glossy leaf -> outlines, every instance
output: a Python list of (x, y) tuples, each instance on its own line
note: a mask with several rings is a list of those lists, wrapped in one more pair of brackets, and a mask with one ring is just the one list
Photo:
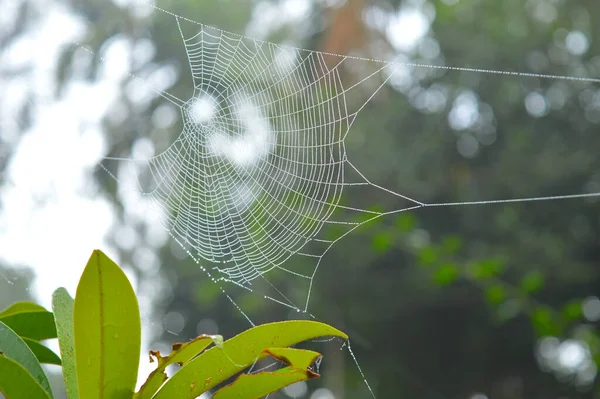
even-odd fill
[(48, 364), (61, 365), (61, 360), (59, 356), (50, 349), (37, 341), (27, 338), (23, 338), (23, 340), (33, 353), (36, 357), (39, 362), (44, 364)]
[(0, 375), (0, 391), (7, 399), (48, 399), (52, 397), (48, 393), (30, 373), (19, 363), (12, 359), (0, 354), (0, 370), (2, 371)]
[(139, 363), (141, 332), (139, 309), (135, 294), (125, 274), (115, 263), (99, 250), (94, 250), (78, 284), (74, 306), (74, 339), (78, 390), (80, 397), (87, 399), (98, 398), (109, 398), (114, 399), (131, 398), (135, 388)]
[(150, 361), (153, 362), (155, 357), (158, 364), (157, 368), (151, 373), (138, 392), (133, 397), (141, 399), (151, 398), (157, 392), (160, 387), (168, 378), (165, 372), (166, 368), (170, 365), (175, 364), (185, 365), (205, 349), (212, 343), (221, 346), (223, 341), (221, 336), (202, 335), (189, 342), (185, 343), (180, 343), (172, 345), (173, 351), (167, 357), (161, 357), (160, 352), (150, 351)]
[(66, 389), (67, 395), (69, 399), (79, 399), (77, 383), (74, 343), (74, 327), (73, 323), (74, 301), (65, 288), (59, 288), (53, 293), (52, 302), (52, 307), (54, 314), (59, 344), (62, 361), (62, 371)]
[[(48, 380), (42, 368), (35, 355), (21, 338), (11, 329), (0, 321), (0, 352), (3, 356), (12, 360), (21, 365), (24, 369), (43, 389), (49, 397), (53, 397)], [(0, 366), (0, 380), (6, 379), (4, 371)]]
[(0, 316), (0, 321), (8, 326), (20, 336), (29, 338), (35, 340), (40, 340), (56, 338), (56, 329), (53, 314), (40, 306), (41, 310), (13, 312)]
[[(348, 338), (346, 334), (332, 327), (318, 322), (302, 320), (264, 324), (250, 329), (224, 342), (222, 347), (214, 346), (192, 360), (167, 381), (157, 393), (154, 399), (169, 399), (181, 396), (181, 392), (186, 392), (186, 397), (193, 398), (223, 382), (268, 355), (264, 349), (276, 347), (288, 347), (303, 341), (325, 336), (336, 336), (345, 340)], [(218, 373), (213, 372), (218, 369)]]
[(271, 372), (261, 372), (254, 374), (241, 374), (232, 384), (222, 388), (214, 394), (213, 399), (238, 398), (252, 399), (257, 398), (261, 398), (291, 384), (320, 376), (308, 368), (322, 355), (316, 352), (305, 350), (286, 348), (270, 348), (264, 352), (286, 363), (290, 366)]

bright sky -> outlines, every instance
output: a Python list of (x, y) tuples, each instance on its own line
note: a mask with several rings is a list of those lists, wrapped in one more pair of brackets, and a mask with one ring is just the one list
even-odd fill
[[(99, 123), (117, 92), (117, 81), (104, 80), (93, 85), (77, 82), (69, 87), (64, 97), (55, 102), (48, 99), (54, 86), (53, 73), (60, 49), (64, 44), (78, 40), (84, 32), (84, 27), (60, 6), (45, 4), (44, 19), (0, 55), (0, 67), (5, 68), (29, 65), (33, 67), (30, 76), (9, 81), (0, 81), (2, 93), (15, 94), (15, 102), (19, 101), (29, 84), (33, 85), (36, 97), (40, 99), (40, 104), (36, 103), (33, 126), (22, 137), (6, 171), (7, 184), (2, 190), (2, 207), (0, 211), (0, 258), (4, 264), (16, 266), (22, 265), (33, 268), (36, 274), (33, 289), (38, 301), (47, 308), (51, 308), (51, 295), (56, 288), (63, 286), (74, 296), (79, 277), (93, 249), (99, 248), (118, 261), (115, 250), (106, 244), (105, 237), (115, 222), (114, 212), (109, 202), (96, 194), (91, 171), (105, 151), (105, 144)], [(1, 127), (0, 134), (7, 141), (16, 136), (18, 125), (4, 122)], [(141, 361), (141, 377), (152, 370), (144, 349)], [(2, 109), (2, 118), (10, 117), (11, 109)], [(0, 277), (0, 288), (11, 283)]]
[[(74, 88), (68, 97), (57, 102), (46, 102), (54, 86), (52, 75), (58, 53), (64, 44), (77, 38), (83, 31), (81, 25), (57, 6), (48, 9), (45, 17), (33, 32), (24, 35), (0, 55), (0, 65), (4, 67), (33, 65), (31, 76), (8, 82), (1, 82), (3, 91), (26, 93), (27, 87), (33, 87), (36, 95), (45, 104), (35, 107), (33, 127), (24, 134), (6, 171), (7, 185), (2, 192), (2, 207), (0, 221), (1, 260), (8, 264), (30, 266), (36, 270), (35, 291), (43, 305), (49, 306), (52, 291), (59, 286), (64, 286), (73, 294), (80, 273), (92, 248), (102, 246), (105, 233), (112, 222), (112, 213), (107, 203), (88, 194), (82, 195), (89, 181), (89, 169), (97, 161), (103, 150), (102, 136), (97, 125), (104, 109), (101, 105), (103, 97), (91, 87)], [(13, 137), (17, 133), (4, 127), (0, 134)], [(77, 112), (86, 108), (86, 113)]]

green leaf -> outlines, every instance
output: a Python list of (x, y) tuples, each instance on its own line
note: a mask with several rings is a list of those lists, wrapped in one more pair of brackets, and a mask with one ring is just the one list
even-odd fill
[(485, 293), (487, 301), (492, 305), (499, 305), (505, 301), (507, 297), (507, 293), (505, 287), (499, 284), (493, 284), (486, 288)]
[[(294, 348), (269, 348), (264, 350), (265, 353), (295, 368), (302, 369), (308, 368), (314, 364), (317, 359), (323, 356), (319, 353), (314, 351)], [(315, 377), (319, 375), (315, 373)]]
[(581, 319), (584, 316), (583, 311), (582, 300), (575, 300), (569, 302), (562, 307), (562, 315), (565, 321), (569, 322)]
[(23, 340), (33, 353), (36, 357), (39, 362), (44, 364), (48, 364), (61, 365), (61, 361), (60, 357), (47, 347), (37, 341), (27, 338), (23, 338)]
[(74, 334), (77, 380), (79, 395), (83, 398), (109, 398), (114, 399), (125, 398), (130, 399), (134, 392), (139, 364), (141, 333), (139, 309), (135, 294), (125, 274), (115, 263), (99, 250), (94, 250), (78, 284), (74, 306)]
[(295, 383), (317, 377), (313, 372), (307, 369), (299, 369), (291, 367), (286, 367), (273, 372), (262, 372), (255, 374), (242, 374), (235, 380), (233, 384), (223, 387), (214, 394), (213, 399), (226, 399), (233, 398), (256, 399), (263, 398), (267, 395), (287, 386)]
[(141, 399), (151, 398), (157, 392), (160, 387), (168, 378), (165, 372), (166, 368), (170, 365), (178, 363), (182, 366), (186, 364), (204, 350), (212, 343), (218, 346), (222, 346), (223, 340), (221, 336), (202, 335), (189, 342), (185, 343), (180, 343), (172, 345), (173, 351), (166, 357), (162, 357), (158, 351), (150, 351), (150, 361), (153, 362), (155, 357), (158, 364), (158, 366), (149, 376), (138, 392), (134, 396), (134, 398)]
[(492, 278), (500, 275), (504, 270), (504, 262), (499, 259), (486, 259), (473, 263), (470, 267), (470, 273), (473, 278), (483, 280)]
[(8, 399), (47, 399), (52, 397), (48, 393), (33, 376), (29, 373), (25, 367), (12, 359), (0, 354), (0, 369), (2, 372), (0, 375), (0, 392)]
[(222, 388), (215, 393), (213, 399), (237, 398), (258, 399), (294, 383), (312, 378), (319, 377), (319, 375), (308, 368), (322, 355), (312, 351), (287, 348), (272, 348), (264, 351), (268, 354), (286, 363), (290, 366), (271, 372), (262, 372), (254, 374), (241, 374), (232, 384)]
[[(40, 306), (38, 310), (16, 311), (11, 311), (0, 317), (0, 321), (8, 326), (20, 336), (29, 338), (35, 340), (40, 340), (56, 338), (56, 329), (53, 314)], [(3, 313), (7, 311), (11, 309), (6, 309)]]
[(540, 306), (532, 311), (531, 320), (539, 336), (555, 336), (560, 335), (560, 328), (556, 322), (552, 309), (548, 307), (544, 306)]
[(538, 271), (534, 271), (529, 273), (523, 277), (520, 283), (520, 287), (523, 292), (529, 294), (534, 293), (538, 291), (543, 287), (544, 281), (544, 277), (542, 273)]
[(441, 285), (446, 285), (450, 284), (454, 282), (458, 279), (459, 275), (458, 267), (454, 264), (450, 263), (447, 263), (442, 266), (436, 270), (434, 278), (437, 283)]
[(78, 392), (75, 359), (73, 314), (74, 312), (74, 301), (65, 288), (59, 288), (53, 293), (52, 300), (52, 307), (54, 314), (62, 362), (62, 371), (66, 389), (67, 395), (69, 399), (79, 399), (79, 394)]
[(434, 248), (430, 246), (427, 246), (420, 250), (418, 255), (418, 259), (421, 266), (430, 266), (434, 264), (438, 261), (438, 256)]
[(35, 303), (31, 302), (15, 302), (1, 312), (0, 313), (0, 318), (11, 314), (27, 312), (31, 312), (48, 311), (43, 307)]
[(325, 336), (336, 336), (345, 340), (348, 338), (346, 334), (330, 326), (315, 321), (299, 320), (265, 324), (250, 329), (224, 342), (221, 348), (214, 346), (189, 362), (164, 384), (154, 397), (154, 399), (162, 399), (181, 398), (182, 392), (186, 392), (187, 398), (194, 398), (223, 382), (268, 355), (264, 349), (276, 347), (287, 347), (303, 341)]
[[(29, 348), (25, 342), (10, 328), (5, 324), (0, 321), (0, 352), (5, 357), (11, 359), (21, 365), (26, 371), (43, 389), (46, 393), (48, 397), (53, 397), (48, 380), (41, 366), (33, 352)], [(6, 379), (4, 371), (1, 367), (2, 372), (0, 375), (0, 380)]]

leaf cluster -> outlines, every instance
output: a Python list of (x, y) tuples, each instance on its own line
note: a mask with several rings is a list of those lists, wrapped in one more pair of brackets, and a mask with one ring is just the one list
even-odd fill
[[(318, 377), (312, 366), (321, 356), (318, 352), (290, 347), (300, 342), (324, 336), (333, 336), (346, 340), (348, 336), (333, 327), (313, 321), (289, 321), (267, 324), (254, 327), (228, 340), (219, 335), (201, 335), (188, 342), (173, 345), (171, 354), (163, 356), (157, 351), (150, 351), (150, 360), (158, 365), (136, 393), (141, 340), (141, 325), (138, 303), (133, 289), (122, 269), (97, 249), (92, 255), (80, 279), (75, 298), (71, 298), (64, 288), (57, 289), (53, 296), (51, 312), (32, 302), (16, 302), (0, 313), (0, 392), (8, 399), (53, 399), (53, 394), (48, 379), (41, 367), (41, 363), (61, 365), (69, 399), (90, 398), (130, 399), (195, 398), (205, 392), (214, 391), (214, 398), (259, 398), (293, 383)], [(271, 358), (283, 364), (278, 370), (251, 373), (247, 370), (264, 358)], [(60, 357), (39, 341), (58, 338)], [(175, 364), (181, 367), (170, 379), (166, 372), (167, 367)]]

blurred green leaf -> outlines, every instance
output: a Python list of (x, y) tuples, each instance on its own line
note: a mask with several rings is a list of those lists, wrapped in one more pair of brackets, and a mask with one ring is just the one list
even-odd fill
[(507, 297), (507, 293), (505, 287), (499, 284), (493, 284), (487, 287), (485, 291), (486, 299), (491, 305), (498, 305), (504, 302)]
[(583, 309), (581, 300), (575, 300), (567, 303), (563, 306), (561, 312), (563, 319), (567, 322), (578, 320), (583, 318)]
[(434, 264), (438, 261), (438, 256), (436, 250), (431, 246), (426, 246), (419, 251), (418, 256), (418, 260), (420, 265), (423, 266), (430, 266)]
[(77, 384), (74, 343), (74, 326), (73, 322), (74, 304), (73, 300), (65, 288), (59, 288), (53, 293), (52, 300), (52, 307), (54, 314), (62, 362), (62, 373), (64, 378), (67, 395), (69, 399), (79, 399)]
[(594, 358), (597, 365), (600, 365), (600, 335), (597, 329), (592, 326), (587, 325), (581, 327), (578, 331), (577, 338), (583, 340), (588, 346)]
[[(52, 397), (52, 392), (47, 378), (39, 362), (34, 354), (24, 341), (10, 328), (4, 323), (0, 322), (0, 354), (5, 357), (10, 359), (21, 365), (24, 369), (43, 389), (48, 397)], [(5, 373), (4, 369), (0, 367), (0, 381), (8, 378)], [(20, 375), (18, 370), (13, 371)]]
[(393, 243), (393, 237), (391, 233), (383, 231), (379, 231), (373, 236), (372, 243), (372, 249), (376, 252), (380, 253), (388, 251), (391, 247)]
[(213, 397), (215, 399), (237, 398), (254, 399), (261, 398), (293, 383), (320, 376), (308, 368), (321, 356), (319, 353), (307, 350), (287, 348), (272, 348), (264, 351), (277, 359), (288, 364), (290, 366), (271, 372), (261, 372), (254, 374), (242, 374), (231, 384), (222, 388), (215, 393)]
[(398, 215), (396, 219), (396, 223), (395, 224), (398, 229), (404, 232), (409, 232), (415, 229), (416, 225), (417, 225), (417, 221), (415, 216), (409, 212), (403, 212)]
[(59, 356), (47, 347), (37, 341), (26, 338), (22, 338), (27, 345), (36, 357), (39, 362), (43, 364), (48, 364), (61, 365), (61, 360)]
[(78, 390), (80, 397), (87, 399), (95, 398), (130, 399), (133, 395), (136, 383), (140, 354), (141, 328), (139, 310), (135, 294), (125, 274), (120, 267), (99, 250), (95, 250), (90, 258), (78, 284), (74, 305), (74, 336)]
[(556, 336), (560, 335), (561, 330), (554, 317), (552, 309), (546, 306), (541, 306), (534, 309), (531, 314), (531, 320), (534, 327), (539, 336)]
[(496, 277), (502, 274), (504, 270), (504, 262), (499, 259), (485, 259), (472, 263), (469, 268), (470, 274), (473, 278), (483, 280), (491, 278)]
[[(267, 355), (263, 350), (274, 347), (288, 347), (307, 340), (327, 336), (336, 336), (345, 340), (348, 338), (346, 334), (330, 326), (314, 321), (299, 320), (265, 324), (251, 328), (224, 342), (221, 347), (214, 346), (192, 360), (165, 383), (154, 397), (154, 399), (169, 399), (181, 396), (181, 392), (190, 392), (188, 397), (193, 398), (223, 382), (227, 379), (242, 371)], [(218, 373), (213, 372), (218, 369)]]
[(434, 275), (434, 278), (437, 283), (441, 285), (447, 285), (452, 283), (456, 281), (459, 276), (459, 272), (458, 268), (455, 264), (451, 263), (447, 263), (437, 269)]
[(535, 271), (529, 273), (523, 277), (520, 283), (520, 288), (524, 293), (531, 294), (537, 292), (543, 288), (544, 282), (544, 276), (540, 271)]
[(7, 357), (0, 353), (0, 392), (8, 399), (46, 399), (52, 397), (32, 375), (28, 371), (24, 366), (12, 359)]

